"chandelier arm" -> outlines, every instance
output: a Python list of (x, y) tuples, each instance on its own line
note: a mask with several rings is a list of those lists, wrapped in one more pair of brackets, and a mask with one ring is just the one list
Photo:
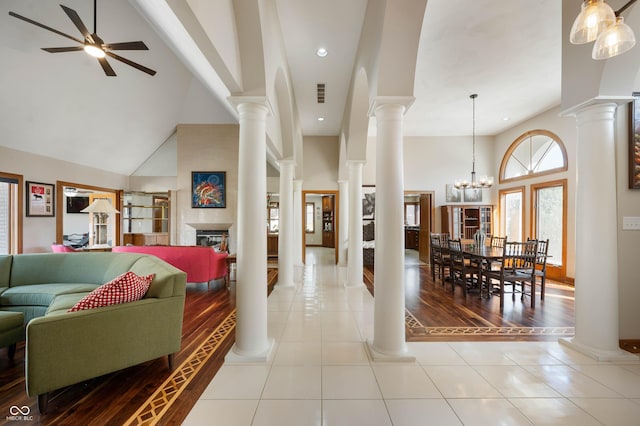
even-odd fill
[(616, 17), (620, 16), (621, 13), (625, 11), (625, 10), (636, 2), (636, 0), (631, 0), (624, 5), (617, 11), (614, 12)]

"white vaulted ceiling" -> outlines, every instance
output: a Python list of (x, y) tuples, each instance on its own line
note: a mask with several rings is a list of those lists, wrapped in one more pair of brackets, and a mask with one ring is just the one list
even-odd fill
[[(178, 59), (135, 8), (126, 0), (98, 1), (98, 32), (106, 42), (143, 40), (151, 50), (137, 52), (121, 51), (121, 55), (158, 71), (153, 78), (120, 62), (109, 60), (118, 77), (106, 77), (96, 60), (80, 52), (53, 54), (42, 51), (41, 47), (71, 46), (72, 41), (9, 16), (10, 10), (74, 36), (79, 34), (56, 0), (5, 0), (0, 6), (0, 89), (2, 93), (0, 104), (0, 145), (130, 175), (173, 134), (177, 123), (236, 123), (223, 100), (215, 98)], [(414, 95), (416, 100), (405, 117), (404, 132), (408, 135), (469, 135), (471, 131), (471, 93), (477, 93), (477, 134), (493, 135), (560, 103), (561, 1), (555, 0), (428, 0), (418, 54)], [(304, 135), (339, 135), (368, 0), (275, 0), (301, 128)], [(88, 27), (92, 27), (92, 0), (63, 0), (63, 4), (77, 11)], [(326, 83), (326, 104), (317, 104), (316, 83)], [(314, 55), (318, 47), (326, 47), (330, 53), (323, 59)], [(401, 7), (393, 1), (386, 7)]]

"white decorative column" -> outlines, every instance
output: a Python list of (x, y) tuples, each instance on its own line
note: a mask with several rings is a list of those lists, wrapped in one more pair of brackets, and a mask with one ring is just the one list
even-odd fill
[(414, 99), (413, 97), (380, 97), (375, 100), (372, 109), (377, 121), (376, 154), (375, 256), (374, 338), (369, 344), (369, 350), (374, 360), (415, 361), (414, 357), (409, 356), (405, 340), (404, 247), (404, 188), (403, 155), (403, 114)]
[(610, 101), (588, 105), (570, 113), (576, 117), (577, 125), (576, 196), (576, 219), (575, 324), (575, 337), (559, 341), (597, 360), (637, 359), (637, 357), (619, 348), (618, 256), (615, 142), (615, 125), (616, 103)]
[(349, 187), (348, 191), (349, 201), (349, 211), (348, 242), (347, 286), (364, 286), (363, 279), (363, 256), (362, 241), (363, 237), (362, 220), (362, 181), (363, 161), (349, 160), (347, 163), (349, 178)]
[(295, 160), (283, 160), (279, 162), (280, 166), (280, 185), (279, 218), (278, 253), (278, 286), (294, 286), (294, 262), (293, 258), (294, 248), (294, 200), (293, 180), (295, 163)]
[(266, 198), (266, 139), (265, 126), (266, 118), (271, 109), (266, 97), (246, 97), (230, 97), (230, 102), (236, 106), (239, 116), (238, 210), (236, 304), (237, 313), (236, 342), (225, 358), (229, 362), (267, 362), (273, 347), (273, 340), (267, 337), (267, 277), (266, 210), (264, 205)]
[(305, 265), (302, 258), (303, 237), (302, 220), (303, 204), (304, 200), (302, 200), (302, 187), (303, 181), (299, 179), (293, 181), (293, 216), (294, 235), (293, 256), (294, 266), (301, 268)]
[(338, 267), (347, 267), (347, 243), (349, 226), (348, 225), (349, 218), (348, 211), (349, 213), (348, 202), (348, 181), (344, 180), (338, 180), (339, 188), (339, 204), (340, 208), (339, 212), (338, 247), (338, 252), (339, 258)]

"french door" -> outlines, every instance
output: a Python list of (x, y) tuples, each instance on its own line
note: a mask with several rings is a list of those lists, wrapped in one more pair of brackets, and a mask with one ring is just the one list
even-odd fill
[(532, 236), (537, 239), (544, 240), (549, 239), (547, 266), (547, 276), (551, 279), (564, 282), (566, 275), (566, 253), (567, 201), (567, 180), (554, 181), (531, 185), (532, 209)]
[(499, 191), (500, 207), (500, 221), (501, 227), (500, 232), (500, 236), (509, 238), (508, 241), (523, 241), (524, 231), (524, 195), (525, 187), (520, 187), (502, 190)]

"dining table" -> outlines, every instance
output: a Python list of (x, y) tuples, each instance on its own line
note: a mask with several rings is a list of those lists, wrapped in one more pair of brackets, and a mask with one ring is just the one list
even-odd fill
[[(482, 276), (484, 268), (489, 268), (492, 262), (500, 261), (502, 259), (504, 251), (504, 247), (496, 247), (484, 245), (478, 245), (471, 243), (461, 244), (461, 248), (464, 256), (470, 259), (475, 259), (480, 265), (478, 276), (478, 283), (481, 299), (483, 294)], [(491, 296), (490, 292), (491, 290), (487, 283), (487, 297)]]

